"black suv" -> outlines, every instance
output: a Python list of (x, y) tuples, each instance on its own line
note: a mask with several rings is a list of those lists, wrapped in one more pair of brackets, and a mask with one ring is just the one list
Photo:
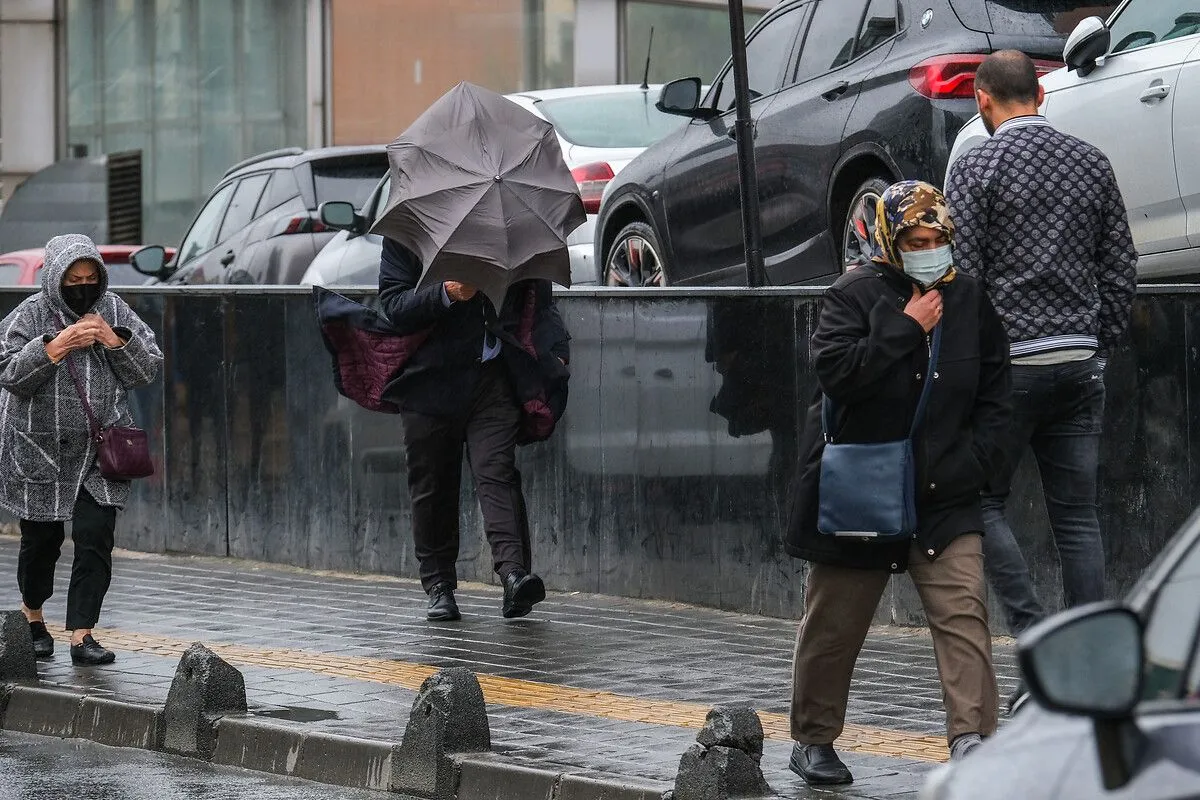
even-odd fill
[(140, 272), (168, 283), (209, 284), (297, 284), (318, 252), (338, 233), (322, 224), (316, 210), (325, 201), (348, 201), (360, 208), (389, 167), (384, 145), (312, 149), (291, 148), (263, 153), (233, 166), (227, 171), (193, 221), (177, 251), (174, 263), (166, 264), (162, 247), (146, 247), (134, 254), (131, 262)]
[[(923, 179), (941, 186), (955, 134), (975, 113), (974, 74), (984, 57), (994, 50), (1016, 48), (1034, 57), (1042, 74), (1060, 66), (1065, 38), (1081, 18), (1110, 11), (1116, 4), (1082, 0), (784, 0), (747, 36), (747, 61), (752, 100), (764, 254), (770, 283), (780, 285), (818, 281), (834, 276), (859, 256), (850, 213), (865, 196), (876, 195), (897, 179)], [(734, 124), (732, 74), (728, 63), (701, 101), (675, 111), (693, 119), (685, 127), (652, 146), (622, 170), (606, 191), (594, 239), (601, 284), (617, 286), (742, 284), (745, 277)]]

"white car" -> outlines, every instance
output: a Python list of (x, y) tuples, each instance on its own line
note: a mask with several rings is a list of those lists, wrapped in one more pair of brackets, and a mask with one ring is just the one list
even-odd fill
[[(581, 193), (588, 216), (586, 222), (568, 238), (573, 285), (590, 285), (598, 283), (598, 271), (594, 264), (593, 232), (603, 190), (617, 173), (648, 146), (682, 125), (686, 120), (662, 113), (655, 107), (659, 86), (618, 85), (577, 87), (507, 94), (507, 98), (554, 125), (567, 166), (571, 169)], [(302, 285), (374, 285), (377, 281), (382, 238), (366, 233), (386, 204), (389, 181), (385, 178), (365, 203), (353, 225), (345, 226), (323, 218), (324, 224), (342, 229), (317, 256), (301, 280)]]
[[(1069, 39), (1063, 57), (1068, 66), (1041, 78), (1047, 97), (1041, 111), (1055, 127), (1098, 146), (1110, 159), (1127, 206), (1133, 235), (1140, 256), (1138, 272), (1143, 279), (1200, 274), (1200, 160), (1195, 157), (1195, 146), (1200, 140), (1200, 5), (1193, 0), (1126, 0), (1106, 22), (1096, 17), (1083, 20)], [(962, 129), (951, 152), (950, 165), (989, 136), (978, 116)]]

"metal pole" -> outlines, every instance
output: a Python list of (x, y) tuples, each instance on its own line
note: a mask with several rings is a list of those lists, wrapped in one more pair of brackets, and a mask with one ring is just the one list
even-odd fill
[(750, 92), (748, 82), (746, 55), (746, 41), (742, 0), (729, 0), (729, 7), (732, 51), (732, 67), (734, 75), (736, 118), (733, 134), (737, 144), (743, 229), (745, 242), (746, 280), (748, 287), (766, 286), (767, 279), (762, 252), (758, 186), (754, 150), (754, 128), (750, 110)]

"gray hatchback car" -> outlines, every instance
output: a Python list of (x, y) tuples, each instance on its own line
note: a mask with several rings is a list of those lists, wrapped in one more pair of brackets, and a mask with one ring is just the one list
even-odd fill
[(164, 248), (152, 245), (133, 255), (132, 264), (142, 273), (170, 284), (297, 284), (314, 257), (338, 232), (322, 223), (316, 210), (325, 201), (347, 201), (360, 209), (389, 167), (384, 145), (371, 146), (322, 148), (304, 151), (298, 148), (273, 151), (250, 158), (229, 168), (194, 219), (172, 263), (166, 263)]

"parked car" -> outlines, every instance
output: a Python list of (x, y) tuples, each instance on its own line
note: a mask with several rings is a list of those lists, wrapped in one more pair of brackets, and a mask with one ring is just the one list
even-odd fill
[(968, 757), (935, 770), (921, 794), (922, 800), (1090, 798), (1153, 800), (1200, 796), (1200, 548), (1200, 515), (1199, 511), (1182, 527), (1122, 603), (1099, 603), (1064, 612), (1027, 631), (1018, 642), (1021, 669), (1036, 702), (1025, 704), (1008, 725)]
[[(1139, 275), (1145, 279), (1200, 274), (1200, 163), (1193, 157), (1192, 144), (1200, 138), (1200, 5), (1176, 0), (1128, 0), (1106, 22), (1098, 18), (1083, 21), (1072, 36), (1064, 53), (1068, 66), (1042, 78), (1047, 98), (1041, 110), (1054, 126), (1096, 145), (1109, 157), (1127, 206), (1134, 239), (1140, 255)], [(951, 155), (951, 164), (989, 137), (978, 116), (959, 133)]]
[[(912, 178), (941, 183), (955, 134), (975, 114), (974, 73), (988, 53), (1014, 47), (1034, 56), (1043, 74), (1059, 67), (1065, 35), (1077, 20), (1099, 5), (1093, 0), (1054, 0), (1042, 4), (1018, 0), (785, 0), (758, 23), (747, 37), (747, 59), (755, 132), (764, 256), (771, 284), (794, 284), (829, 278), (859, 257), (849, 213), (865, 197), (876, 196), (895, 180)], [(734, 126), (732, 74), (728, 63), (701, 100), (700, 79), (690, 78), (664, 87), (662, 108), (690, 119), (683, 128), (647, 149), (608, 185), (597, 224), (595, 242), (601, 282), (610, 285), (734, 285), (744, 280), (744, 252)]]
[[(44, 263), (44, 249), (36, 248), (0, 254), (0, 286), (30, 286), (41, 285), (39, 272)], [(148, 279), (133, 268), (130, 258), (141, 246), (117, 245), (99, 245), (98, 249), (105, 262), (108, 273), (110, 286), (132, 286), (145, 284)], [(174, 248), (166, 248), (167, 258), (173, 257), (175, 252)]]
[[(656, 109), (659, 86), (618, 85), (581, 87), (528, 92), (506, 95), (509, 99), (554, 124), (565, 160), (577, 181), (588, 215), (586, 223), (568, 237), (573, 285), (595, 284), (598, 273), (593, 263), (593, 231), (602, 193), (614, 176), (647, 146), (683, 126), (683, 119)], [(313, 262), (301, 283), (321, 285), (374, 284), (377, 280), (381, 237), (366, 233), (386, 204), (389, 185), (385, 178), (364, 205), (355, 205), (356, 216), (344, 205), (322, 220), (328, 226), (342, 230)]]
[(388, 168), (384, 145), (322, 148), (307, 151), (295, 148), (267, 152), (243, 161), (227, 171), (193, 221), (173, 260), (168, 260), (162, 247), (153, 246), (133, 255), (133, 264), (140, 272), (168, 283), (195, 284), (296, 284), (319, 251), (337, 233), (322, 223), (316, 212), (321, 203), (341, 200), (360, 207)]

